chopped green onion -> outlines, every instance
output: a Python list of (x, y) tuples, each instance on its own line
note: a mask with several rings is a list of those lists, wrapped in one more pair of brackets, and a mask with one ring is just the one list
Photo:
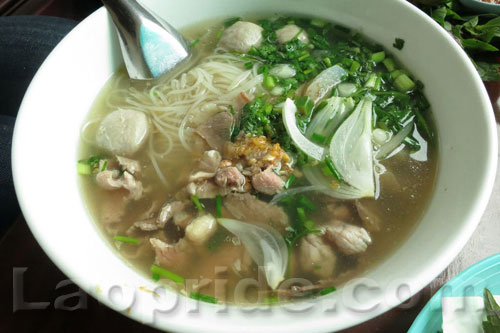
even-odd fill
[(200, 203), (199, 199), (196, 195), (192, 195), (191, 198), (192, 201), (196, 207), (199, 212), (203, 212), (203, 208), (204, 208), (202, 204)]
[(301, 207), (298, 207), (297, 210), (297, 212), (299, 220), (303, 222), (303, 223), (306, 222), (307, 218), (306, 217), (305, 209)]
[(394, 82), (394, 86), (401, 92), (406, 92), (412, 90), (416, 85), (414, 81), (409, 78), (406, 74), (402, 73), (396, 78)]
[(391, 58), (387, 58), (383, 60), (383, 63), (386, 68), (388, 72), (391, 72), (395, 70), (395, 64), (393, 59)]
[(88, 164), (80, 162), (78, 162), (77, 165), (77, 172), (80, 174), (85, 175), (89, 175), (92, 173), (91, 166)]
[(266, 297), (264, 303), (269, 305), (271, 304), (275, 304), (279, 302), (278, 296), (276, 295), (274, 296), (272, 296)]
[(322, 173), (326, 176), (334, 176), (333, 174), (327, 166), (325, 166), (321, 169), (322, 171)]
[(153, 273), (152, 276), (153, 280), (157, 282), (158, 281), (159, 281), (161, 277), (160, 274), (156, 273)]
[(391, 72), (391, 76), (393, 80), (397, 79), (397, 77), (398, 77), (402, 74), (404, 73), (400, 70), (395, 70)]
[(402, 50), (404, 46), (405, 42), (406, 41), (400, 38), (395, 38), (395, 42), (393, 43), (393, 47), (395, 47), (397, 49)]
[(139, 240), (135, 238), (128, 237), (116, 235), (113, 238), (114, 240), (127, 243), (138, 244)]
[(342, 182), (343, 180), (342, 176), (340, 174), (335, 167), (332, 160), (328, 157), (326, 157), (325, 160), (326, 165), (330, 171), (337, 180)]
[(272, 76), (268, 75), (269, 76), (266, 76), (263, 82), (263, 84), (264, 88), (269, 89), (270, 89), (274, 88), (276, 84), (275, 80)]
[(298, 206), (303, 207), (312, 212), (316, 210), (316, 207), (312, 201), (304, 195), (302, 194), (298, 196), (297, 197), (297, 205), (300, 205)]
[(295, 100), (295, 104), (298, 110), (299, 111), (304, 115), (309, 116), (310, 113), (314, 105), (313, 101), (307, 96), (300, 96)]
[(182, 283), (184, 282), (184, 278), (180, 276), (161, 267), (152, 264), (151, 268), (151, 272), (160, 276), (171, 280), (177, 283)]
[(324, 295), (326, 295), (335, 291), (336, 291), (336, 288), (333, 286), (329, 287), (319, 290), (319, 294), (323, 296)]
[(306, 220), (304, 223), (305, 228), (309, 230), (311, 230), (315, 228), (315, 224), (314, 221), (310, 220)]
[(218, 32), (216, 36), (217, 39), (220, 39), (222, 36), (223, 30), (222, 30), (218, 31)]
[(106, 170), (108, 162), (109, 161), (105, 160), (102, 167), (100, 171), (102, 172)]
[(216, 217), (218, 218), (222, 217), (222, 199), (221, 195), (216, 195)]
[(361, 66), (362, 65), (358, 62), (356, 61), (353, 61), (349, 71), (352, 73), (356, 72)]
[(200, 40), (199, 38), (197, 39), (192, 42), (191, 42), (190, 46), (191, 48), (198, 44)]
[(322, 20), (317, 18), (313, 18), (310, 22), (311, 25), (314, 26), (321, 28), (323, 28), (326, 24), (326, 22)]
[(385, 58), (385, 53), (384, 51), (380, 51), (382, 52), (373, 53), (371, 58), (373, 62), (377, 63), (382, 62)]
[(309, 57), (310, 55), (307, 51), (306, 53), (299, 57), (298, 60), (301, 61)]
[(323, 60), (325, 64), (327, 67), (331, 67), (332, 65), (330, 58), (326, 57), (324, 58), (323, 59)]
[(314, 266), (314, 269), (317, 270), (321, 269), (321, 265), (318, 265)]
[(317, 133), (313, 133), (311, 137), (311, 139), (317, 143), (322, 144), (325, 142), (326, 138), (326, 137)]
[(218, 300), (216, 298), (198, 293), (194, 292), (191, 292), (189, 297), (193, 299), (198, 300), (209, 303), (216, 304), (218, 303)]
[(287, 180), (286, 181), (284, 187), (285, 189), (289, 189), (293, 183), (296, 178), (294, 174), (291, 174)]
[(368, 79), (365, 84), (365, 88), (374, 88), (376, 84), (377, 80), (378, 77), (376, 73), (371, 73), (368, 77)]

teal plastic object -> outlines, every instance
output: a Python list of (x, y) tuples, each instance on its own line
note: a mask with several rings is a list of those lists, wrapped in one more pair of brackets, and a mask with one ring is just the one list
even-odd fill
[(489, 13), (500, 14), (500, 4), (496, 4), (484, 2), (479, 0), (460, 0), (461, 3), (466, 7), (478, 13)]
[(442, 326), (442, 315), (441, 298), (446, 297), (483, 296), (483, 292), (484, 288), (488, 288), (494, 295), (500, 295), (500, 252), (483, 260), (469, 267), (447, 283), (435, 294), (422, 310), (410, 328), (408, 333), (438, 332)]

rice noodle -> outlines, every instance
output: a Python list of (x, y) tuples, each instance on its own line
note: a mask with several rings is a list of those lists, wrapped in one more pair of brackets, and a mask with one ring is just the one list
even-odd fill
[(200, 63), (187, 72), (181, 74), (175, 79), (154, 86), (141, 89), (134, 87), (123, 89), (129, 78), (124, 74), (120, 74), (110, 90), (106, 104), (111, 109), (129, 109), (143, 112), (149, 116), (153, 130), (146, 148), (148, 156), (160, 180), (166, 185), (168, 184), (162, 170), (169, 167), (166, 156), (174, 153), (191, 152), (194, 145), (194, 129), (205, 120), (218, 110), (228, 110), (238, 95), (243, 92), (249, 95), (262, 91), (261, 85), (263, 78), (262, 74), (257, 74), (256, 67), (247, 70), (244, 65), (246, 61), (217, 47), (211, 54), (202, 59)]

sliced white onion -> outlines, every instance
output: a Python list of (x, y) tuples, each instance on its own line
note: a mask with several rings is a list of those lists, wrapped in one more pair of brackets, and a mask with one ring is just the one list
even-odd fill
[(372, 135), (372, 140), (376, 145), (381, 146), (388, 142), (391, 138), (391, 133), (382, 129), (378, 128), (376, 129), (374, 129)]
[(308, 86), (306, 90), (305, 95), (309, 97), (313, 101), (315, 105), (329, 93), (336, 85), (340, 83), (347, 74), (347, 73), (343, 68), (338, 65), (335, 65), (324, 70), (315, 77)]
[(364, 197), (363, 192), (345, 183), (341, 183), (334, 187), (329, 186), (329, 181), (326, 177), (318, 167), (311, 166), (307, 166), (303, 168), (304, 174), (310, 183), (317, 187), (319, 191), (329, 196), (336, 198), (345, 200), (356, 199)]
[(284, 279), (288, 262), (288, 256), (286, 243), (280, 233), (269, 226), (259, 225), (247, 223), (232, 219), (222, 218), (218, 218), (217, 222), (239, 238), (253, 259), (259, 267), (263, 267), (268, 285), (274, 290)]
[(298, 128), (296, 122), (296, 116), (297, 108), (294, 103), (292, 99), (286, 98), (288, 99), (284, 102), (282, 114), (284, 124), (288, 134), (290, 136), (296, 147), (312, 158), (319, 161), (323, 160), (323, 157), (325, 153), (325, 148), (318, 145), (311, 141), (302, 134)]
[(391, 154), (396, 151), (399, 152), (398, 148), (402, 145), (404, 140), (410, 133), (413, 129), (414, 125), (413, 120), (403, 128), (378, 150), (375, 157), (379, 160), (385, 159), (394, 155), (395, 154)]
[(291, 65), (287, 64), (277, 64), (270, 69), (269, 74), (270, 74), (279, 78), (285, 79), (294, 77), (296, 74), (296, 70)]
[(372, 129), (372, 102), (370, 98), (365, 98), (358, 103), (356, 108), (350, 116), (343, 122), (335, 133), (330, 144), (329, 153), (333, 163), (345, 182), (359, 191), (362, 197), (373, 197), (375, 192), (373, 164)]
[(350, 96), (356, 92), (357, 88), (355, 84), (353, 83), (340, 83), (337, 87), (339, 94), (339, 96), (344, 97), (346, 97)]

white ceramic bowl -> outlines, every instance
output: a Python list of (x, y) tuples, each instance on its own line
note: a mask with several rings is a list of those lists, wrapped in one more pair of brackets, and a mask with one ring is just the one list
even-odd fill
[[(478, 223), (492, 189), (496, 167), (497, 153), (495, 122), (487, 94), (469, 59), (448, 34), (430, 19), (405, 1), (393, 0), (312, 0), (260, 0), (246, 1), (224, 0), (199, 1), (195, 0), (171, 1), (149, 0), (144, 3), (178, 28), (209, 19), (260, 14), (289, 13), (315, 16), (334, 21), (359, 30), (395, 53), (402, 62), (426, 84), (425, 92), (432, 106), (439, 137), (439, 169), (433, 198), (421, 222), (404, 244), (375, 268), (368, 272), (356, 289), (351, 283), (336, 292), (316, 300), (268, 309), (260, 308), (252, 312), (232, 306), (201, 304), (196, 311), (196, 302), (166, 290), (158, 300), (138, 287), (156, 288), (154, 283), (140, 275), (119, 258), (99, 234), (86, 209), (79, 190), (75, 165), (80, 128), (93, 101), (105, 82), (121, 64), (118, 43), (106, 13), (102, 8), (85, 20), (66, 37), (50, 55), (38, 72), (27, 91), (17, 120), (13, 145), (13, 167), (16, 190), (25, 217), (34, 235), (55, 264), (71, 279), (101, 302), (137, 320), (165, 330), (197, 332), (274, 331), (333, 331), (357, 324), (384, 312), (423, 288), (449, 264), (466, 242)], [(403, 38), (407, 43), (401, 52), (392, 47), (395, 37)]]

